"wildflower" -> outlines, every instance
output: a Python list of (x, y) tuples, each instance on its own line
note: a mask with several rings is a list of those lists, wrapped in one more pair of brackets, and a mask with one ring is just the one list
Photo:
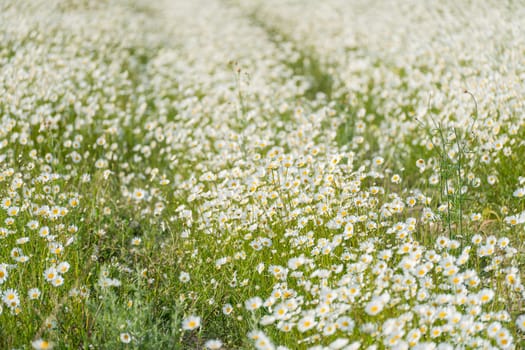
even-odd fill
[(118, 279), (114, 279), (102, 276), (99, 279), (98, 284), (101, 288), (118, 287), (122, 284), (121, 283)]
[(69, 205), (74, 208), (78, 206), (79, 204), (79, 199), (75, 197), (69, 200)]
[(8, 276), (7, 265), (5, 264), (0, 264), (0, 284), (2, 284), (7, 280)]
[(516, 324), (519, 330), (523, 332), (525, 332), (525, 314), (521, 314), (523, 315), (518, 316), (516, 320)]
[(45, 238), (50, 234), (50, 231), (48, 227), (47, 226), (43, 226), (42, 228), (41, 226), (39, 233), (40, 237)]
[(516, 225), (525, 223), (525, 211), (522, 212), (518, 214), (505, 217), (505, 222), (508, 224), (513, 226)]
[(0, 206), (4, 209), (7, 210), (11, 206), (12, 202), (11, 198), (7, 197), (0, 202)]
[(513, 196), (519, 198), (521, 198), (525, 196), (525, 187), (521, 187), (514, 191)]
[(355, 326), (355, 323), (350, 317), (344, 316), (337, 319), (336, 323), (339, 329), (340, 329), (343, 331), (350, 333), (352, 332)]
[(442, 333), (442, 328), (438, 326), (439, 327), (433, 327), (430, 331), (430, 335), (432, 338), (436, 338), (440, 336)]
[(17, 216), (20, 209), (18, 206), (14, 206), (9, 208), (8, 207), (7, 214), (10, 216)]
[(147, 196), (147, 192), (145, 190), (141, 189), (135, 189), (132, 194), (132, 198), (138, 201), (141, 200), (142, 200)]
[(262, 299), (259, 297), (254, 297), (245, 301), (245, 305), (246, 309), (250, 311), (254, 311), (261, 307), (262, 305)]
[(28, 222), (26, 226), (30, 229), (32, 230), (36, 230), (39, 226), (39, 225), (38, 221), (34, 220), (32, 220)]
[(280, 303), (282, 304), (277, 305), (274, 310), (274, 315), (276, 319), (284, 319), (288, 312), (288, 308), (286, 304), (284, 303)]
[(480, 245), (482, 242), (482, 236), (478, 234), (475, 234), (472, 238), (471, 240), (473, 244), (478, 245)]
[(51, 284), (55, 287), (61, 286), (64, 282), (64, 278), (62, 276), (58, 275), (51, 281)]
[(384, 158), (377, 156), (379, 157), (375, 157), (372, 162), (373, 162), (374, 165), (378, 166), (383, 164), (384, 162)]
[(257, 339), (254, 345), (257, 350), (274, 350), (274, 347), (272, 343), (268, 337), (266, 336), (262, 336), (258, 339)]
[(503, 248), (502, 249), (506, 248), (509, 244), (510, 241), (509, 238), (505, 237), (503, 237), (499, 239), (497, 244), (499, 248)]
[(230, 304), (225, 304), (222, 309), (223, 314), (228, 315), (230, 315), (232, 313), (233, 309), (232, 305)]
[(349, 340), (344, 338), (338, 338), (329, 344), (328, 348), (331, 349), (336, 350), (344, 348), (349, 342)]
[(492, 338), (496, 337), (497, 333), (499, 332), (502, 327), (500, 323), (498, 322), (492, 322), (488, 327), (486, 331), (487, 331), (487, 335)]
[(496, 341), (499, 346), (503, 349), (507, 349), (511, 347), (512, 345), (513, 339), (508, 330), (504, 329), (501, 329), (496, 335)]
[(120, 341), (125, 344), (131, 343), (132, 337), (129, 333), (125, 332), (121, 333), (120, 334)]
[(436, 241), (437, 246), (440, 248), (444, 248), (448, 247), (449, 243), (449, 239), (443, 236), (439, 236)]
[(487, 182), (491, 185), (494, 185), (498, 180), (497, 176), (493, 175), (489, 175), (487, 178)]
[[(336, 332), (336, 325), (330, 322), (323, 327), (322, 332), (322, 336), (327, 337), (331, 336), (332, 335)], [(312, 336), (315, 337), (319, 337), (318, 333)]]
[(418, 343), (420, 338), (421, 338), (421, 331), (418, 329), (413, 329), (408, 333), (406, 338), (409, 343), (410, 346), (414, 346)]
[(182, 271), (179, 276), (179, 280), (183, 283), (186, 283), (190, 281), (190, 277), (189, 273)]
[(210, 350), (219, 350), (222, 346), (223, 345), (221, 340), (217, 339), (212, 339), (205, 342), (205, 347)]
[(391, 182), (396, 183), (394, 184), (398, 184), (400, 183), (402, 179), (401, 178), (398, 174), (394, 174), (391, 178)]
[(35, 300), (39, 298), (41, 294), (40, 290), (37, 288), (30, 288), (28, 292), (28, 298), (31, 300)]
[(13, 248), (10, 253), (11, 257), (15, 260), (17, 260), (22, 256), (24, 255), (22, 249), (18, 248)]
[(17, 307), (20, 303), (20, 301), (17, 290), (12, 289), (8, 289), (3, 293), (3, 297), (2, 299), (5, 304), (10, 308), (13, 309)]
[(42, 339), (39, 339), (31, 342), (33, 349), (38, 350), (44, 350), (51, 349), (55, 346), (54, 345), (53, 343)]
[(471, 213), (470, 219), (473, 221), (477, 221), (481, 220), (482, 217), (480, 213), (473, 213), (472, 215)]
[(30, 241), (29, 237), (22, 237), (16, 240), (16, 244), (17, 244), (21, 245), (26, 243)]
[(65, 273), (69, 271), (70, 265), (68, 262), (64, 261), (65, 262), (62, 262), (56, 267), (57, 271), (61, 273)]
[(365, 312), (368, 314), (372, 316), (374, 316), (381, 312), (383, 308), (383, 303), (378, 299), (380, 298), (375, 298), (367, 304), (365, 308)]
[(201, 323), (201, 318), (197, 316), (193, 315), (190, 316), (183, 320), (182, 325), (183, 330), (194, 330), (200, 327)]
[(265, 315), (260, 319), (259, 324), (260, 324), (264, 326), (267, 326), (274, 323), (276, 319), (274, 316), (270, 315)]
[(297, 326), (298, 331), (303, 333), (311, 329), (317, 324), (315, 320), (312, 316), (304, 316), (303, 318), (298, 321)]
[(493, 299), (494, 295), (494, 291), (493, 291), (490, 289), (482, 289), (478, 294), (478, 298), (480, 303), (485, 304), (489, 302)]

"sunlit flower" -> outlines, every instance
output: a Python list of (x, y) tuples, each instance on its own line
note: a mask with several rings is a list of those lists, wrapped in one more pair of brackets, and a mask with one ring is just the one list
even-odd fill
[(262, 299), (259, 297), (254, 297), (245, 301), (245, 305), (246, 309), (250, 311), (254, 311), (261, 307), (262, 305)]
[(33, 349), (38, 350), (44, 350), (51, 349), (54, 347), (54, 343), (41, 339), (39, 339), (31, 342)]
[(205, 342), (205, 347), (210, 350), (219, 350), (222, 346), (222, 341), (218, 339), (210, 339)]
[(125, 344), (131, 343), (132, 337), (129, 333), (125, 332), (121, 333), (120, 334), (120, 341)]
[(194, 330), (200, 327), (201, 323), (201, 318), (197, 316), (193, 315), (191, 315), (183, 320), (182, 325), (183, 330)]
[(310, 316), (306, 316), (304, 317), (298, 321), (297, 326), (297, 330), (298, 328), (299, 332), (305, 332), (313, 328), (317, 323), (314, 318), (315, 317)]

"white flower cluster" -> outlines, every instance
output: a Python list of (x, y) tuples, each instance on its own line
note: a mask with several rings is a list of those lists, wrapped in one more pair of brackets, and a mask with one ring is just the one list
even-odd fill
[[(525, 295), (521, 271), (523, 230), (525, 93), (524, 37), (519, 31), (525, 24), (525, 7), (518, 4), (455, 2), (328, 0), (322, 2), (281, 0), (107, 1), (48, 1), (0, 3), (0, 320), (8, 333), (23, 327), (34, 336), (33, 348), (49, 348), (62, 342), (58, 329), (47, 342), (34, 318), (56, 318), (59, 308), (73, 314), (93, 292), (100, 298), (126, 290), (127, 283), (155, 283), (154, 271), (169, 285), (165, 294), (184, 311), (175, 331), (186, 347), (237, 348), (236, 338), (212, 333), (237, 322), (257, 349), (515, 349), (525, 329), (525, 317), (519, 308)], [(140, 335), (128, 325), (114, 334), (118, 342), (142, 346)], [(21, 337), (1, 344), (8, 348), (27, 346), (31, 340)], [(135, 254), (130, 260), (117, 255)]]

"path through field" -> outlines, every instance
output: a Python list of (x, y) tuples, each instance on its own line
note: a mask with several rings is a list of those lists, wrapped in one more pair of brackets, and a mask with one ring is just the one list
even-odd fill
[(525, 349), (525, 313), (523, 284), (525, 204), (525, 35), (525, 5), (514, 1), (460, 2), (456, 1), (272, 0), (124, 0), (0, 1), (0, 349), (120, 349)]

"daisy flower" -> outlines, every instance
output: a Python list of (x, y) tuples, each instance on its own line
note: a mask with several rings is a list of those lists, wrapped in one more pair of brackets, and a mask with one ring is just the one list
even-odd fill
[(39, 340), (36, 340), (31, 343), (34, 350), (41, 350), (52, 349), (54, 345), (53, 343), (42, 339), (37, 339)]
[(120, 341), (125, 344), (127, 344), (131, 342), (132, 338), (130, 334), (126, 332), (124, 332), (120, 334)]
[(200, 327), (201, 323), (201, 318), (198, 316), (192, 315), (183, 320), (182, 325), (183, 330), (194, 330)]

